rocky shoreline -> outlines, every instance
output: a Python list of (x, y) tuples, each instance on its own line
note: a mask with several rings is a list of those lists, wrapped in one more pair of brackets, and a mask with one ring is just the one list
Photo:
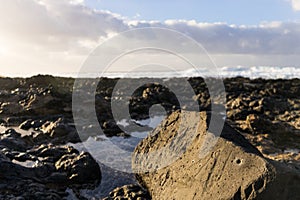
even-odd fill
[[(132, 174), (120, 173), (99, 164), (88, 151), (82, 152), (70, 144), (79, 144), (91, 137), (96, 137), (100, 134), (93, 123), (87, 126), (75, 127), (72, 110), (72, 93), (74, 89), (74, 79), (40, 75), (30, 78), (0, 78), (0, 122), (1, 126), (0, 141), (0, 199), (152, 199), (168, 199), (171, 194), (170, 188), (177, 189), (177, 193), (173, 191), (173, 199), (180, 199), (185, 194), (193, 199), (200, 199), (190, 190), (185, 190), (174, 181), (179, 180), (182, 175), (193, 172), (183, 170), (176, 167), (176, 163), (165, 171), (157, 171), (153, 174), (136, 173), (136, 180)], [(239, 173), (247, 176), (251, 173), (254, 178), (250, 180), (241, 181), (228, 177), (228, 181), (222, 180), (221, 184), (236, 184), (230, 192), (219, 191), (228, 196), (209, 197), (213, 199), (267, 199), (274, 189), (282, 187), (288, 189), (281, 193), (285, 199), (297, 199), (297, 187), (286, 187), (291, 184), (299, 185), (300, 159), (300, 79), (278, 80), (251, 79), (238, 77), (224, 79), (226, 94), (226, 112), (220, 115), (226, 115), (226, 130), (231, 133), (224, 137), (218, 147), (226, 149), (245, 147), (244, 149), (237, 151), (237, 155), (248, 155), (248, 151), (252, 152), (250, 157), (255, 154), (261, 161), (256, 167), (267, 166), (260, 171), (243, 170)], [(211, 104), (209, 92), (204, 80), (200, 78), (192, 78), (188, 80), (194, 91), (193, 102), (186, 101), (187, 105), (180, 105), (174, 94), (168, 88), (156, 83), (147, 84), (135, 90), (131, 97), (123, 96), (121, 92), (126, 86), (118, 91), (113, 91), (119, 79), (100, 78), (102, 79), (83, 79), (81, 87), (83, 93), (79, 95), (83, 110), (90, 105), (84, 88), (96, 84), (95, 103), (94, 108), (97, 114), (97, 121), (100, 125), (105, 138), (119, 137), (126, 141), (130, 137), (130, 133), (124, 133), (125, 126), (115, 120), (111, 107), (114, 92), (124, 98), (124, 102), (129, 99), (128, 105), (130, 112), (130, 117), (135, 120), (146, 119), (150, 117), (149, 109), (154, 105), (160, 104), (165, 110), (167, 115), (172, 118), (180, 110), (190, 112), (201, 111), (205, 113), (211, 113)], [(151, 151), (164, 144), (147, 138), (137, 145), (135, 152)], [(110, 185), (105, 179), (111, 174), (116, 178), (117, 182), (100, 193), (83, 194), (83, 191), (93, 191), (101, 186), (101, 182)], [(182, 79), (164, 79), (163, 81), (176, 87), (180, 90)], [(174, 125), (166, 124), (167, 118), (164, 126), (153, 130), (152, 134), (157, 135), (162, 130), (167, 130)], [(219, 190), (217, 185), (211, 193), (207, 192), (211, 185), (206, 185), (197, 190), (206, 191), (205, 195), (212, 195)], [(183, 178), (183, 184), (192, 187), (202, 185), (190, 179)], [(200, 106), (187, 110), (183, 109), (195, 101)], [(215, 154), (215, 161), (223, 160), (224, 154)], [(218, 181), (214, 179), (207, 179), (207, 184), (215, 185)], [(189, 162), (189, 154), (184, 154), (182, 158), (186, 158), (185, 163)], [(211, 173), (217, 177), (221, 172), (216, 171)], [(259, 180), (263, 180), (264, 184), (258, 188)], [(197, 167), (192, 171), (199, 172), (202, 168)], [(160, 186), (162, 178), (167, 176), (164, 183)], [(85, 132), (87, 136), (78, 134), (78, 132)], [(173, 174), (177, 171), (181, 171), (178, 176)], [(84, 116), (85, 111), (77, 111)], [(236, 138), (241, 138), (239, 142), (235, 142)], [(289, 181), (281, 177), (289, 177)], [(135, 80), (127, 79), (128, 83)], [(150, 132), (152, 127), (146, 127)], [(234, 170), (229, 167), (226, 171)], [(199, 174), (205, 175), (208, 171)], [(213, 150), (218, 153), (218, 148)], [(277, 171), (286, 172), (281, 174)], [(148, 150), (149, 145), (153, 147)], [(228, 146), (228, 142), (233, 143)]]

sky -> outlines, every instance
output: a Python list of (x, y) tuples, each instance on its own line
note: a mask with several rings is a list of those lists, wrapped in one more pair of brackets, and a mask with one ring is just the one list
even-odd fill
[[(205, 0), (159, 0), (125, 0), (121, 1), (113, 0), (0, 0), (0, 76), (29, 76), (37, 74), (49, 74), (60, 75), (73, 74), (79, 71), (92, 50), (104, 42), (125, 31), (146, 27), (157, 27), (166, 28), (180, 32), (200, 43), (207, 51), (214, 62), (218, 67), (255, 66), (283, 66), (300, 67), (300, 0)], [(131, 64), (131, 59), (124, 59), (117, 69), (121, 71)], [(170, 49), (174, 45), (170, 43)], [(146, 35), (144, 40), (148, 40)]]
[(176, 19), (195, 20), (199, 22), (208, 22), (212, 23), (217, 22), (225, 22), (229, 24), (250, 25), (256, 25), (264, 21), (289, 21), (298, 20), (300, 16), (300, 13), (292, 11), (292, 3), (287, 0), (220, 0), (186, 0), (188, 1), (180, 0), (151, 0), (153, 1), (145, 0), (123, 0), (122, 2), (114, 0), (110, 1), (100, 0), (87, 0), (86, 5), (91, 8), (106, 10), (122, 15), (132, 19), (148, 20), (155, 20), (162, 21), (170, 19)]

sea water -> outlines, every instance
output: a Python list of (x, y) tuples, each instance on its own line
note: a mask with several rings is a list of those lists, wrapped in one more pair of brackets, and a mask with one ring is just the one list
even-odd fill
[[(242, 66), (230, 67), (226, 66), (224, 67), (217, 67), (213, 70), (205, 68), (196, 68), (188, 69), (183, 71), (169, 72), (129, 72), (131, 73), (123, 72), (107, 72), (102, 74), (103, 77), (114, 78), (121, 78), (125, 77), (130, 78), (167, 78), (176, 77), (180, 78), (181, 77), (221, 77), (221, 78), (241, 76), (253, 79), (257, 78), (274, 79), (285, 79), (300, 78), (300, 67), (295, 67), (263, 66), (254, 66), (250, 67)], [(73, 77), (94, 78), (98, 77), (100, 72), (87, 72), (83, 73), (75, 72), (70, 73), (60, 74), (54, 74), (54, 75), (66, 77)]]

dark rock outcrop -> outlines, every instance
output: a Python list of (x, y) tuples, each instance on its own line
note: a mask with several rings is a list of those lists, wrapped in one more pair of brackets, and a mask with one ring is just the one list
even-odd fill
[(299, 153), (300, 145), (300, 102), (299, 98), (300, 94), (300, 80), (298, 79), (285, 80), (279, 79), (275, 80), (251, 79), (239, 77), (240, 78), (228, 78), (224, 80), (224, 82), (227, 94), (227, 121), (232, 126), (243, 134), (251, 144), (255, 145), (265, 157), (287, 163), (294, 163), (300, 166), (300, 158)]
[(23, 141), (19, 134), (12, 129), (8, 129), (2, 136), (0, 142), (2, 148), (0, 151), (0, 199), (7, 199), (19, 198), (28, 199), (61, 199), (67, 196), (66, 189), (69, 188), (76, 190), (83, 188), (92, 188), (98, 185), (101, 179), (101, 172), (98, 164), (89, 153), (80, 153), (72, 147), (66, 146), (43, 145), (30, 148), (30, 145), (26, 145), (26, 141)]

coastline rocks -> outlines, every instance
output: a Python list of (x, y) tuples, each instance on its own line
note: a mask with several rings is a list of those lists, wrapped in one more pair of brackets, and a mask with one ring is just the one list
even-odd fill
[(5, 114), (9, 115), (11, 113), (19, 113), (21, 109), (22, 111), (23, 109), (23, 107), (16, 102), (12, 101), (10, 102), (5, 102), (1, 104), (0, 109), (0, 114)]
[(41, 126), (45, 123), (45, 120), (36, 120), (28, 119), (26, 120), (19, 125), (19, 128), (25, 130), (33, 129), (34, 130), (39, 130)]
[(60, 118), (53, 122), (52, 121), (48, 121), (42, 125), (41, 130), (42, 132), (51, 138), (56, 139), (61, 138), (62, 141), (63, 139), (64, 138), (68, 138), (67, 141), (68, 142), (80, 142), (79, 138), (77, 135), (77, 134), (76, 130), (74, 126), (70, 126), (68, 121), (62, 118)]
[[(0, 151), (0, 199), (10, 199), (19, 197), (25, 199), (61, 199), (67, 196), (66, 189), (70, 188), (75, 190), (95, 188), (101, 180), (101, 172), (98, 164), (89, 153), (80, 153), (72, 147), (66, 146), (55, 146), (51, 144), (47, 145), (43, 145), (26, 150), (22, 149), (10, 149), (10, 145), (5, 145)], [(2, 144), (8, 142), (1, 140)]]
[(67, 118), (61, 117), (51, 117), (47, 120), (46, 116), (44, 119), (36, 120), (28, 119), (24, 121), (19, 125), (19, 129), (26, 130), (24, 131), (30, 132), (30, 135), (23, 137), (29, 138), (32, 140), (35, 145), (40, 144), (48, 143), (50, 142), (54, 144), (66, 144), (69, 142), (74, 143), (81, 142), (81, 138), (79, 138), (77, 131), (72, 120)]
[(45, 76), (39, 75), (30, 78), (24, 79), (15, 79), (1, 78), (0, 81), (2, 87), (0, 91), (0, 116), (17, 116), (19, 117), (24, 116), (39, 116), (61, 114), (71, 114), (72, 87), (75, 79), (67, 78), (62, 78), (50, 76)]
[[(192, 112), (174, 112), (167, 119), (136, 147), (133, 157), (133, 168), (136, 173), (137, 180), (148, 190), (151, 195), (152, 199), (239, 199), (258, 199), (263, 191), (266, 196), (266, 190), (271, 187), (271, 183), (278, 182), (280, 186), (285, 187), (285, 191), (290, 191), (293, 186), (283, 185), (279, 175), (280, 171), (264, 158), (255, 147), (254, 147), (242, 136), (225, 123), (225, 125), (220, 138), (215, 138), (213, 134), (207, 132), (207, 116), (205, 112), (200, 113), (200, 122), (191, 127), (192, 123), (186, 123), (194, 120), (196, 113)], [(166, 160), (170, 154), (164, 152), (156, 157), (151, 157), (151, 152), (157, 153), (174, 142), (174, 138), (179, 134), (183, 134), (181, 139), (185, 140), (195, 134), (190, 132), (195, 130), (198, 131), (191, 143), (177, 142), (178, 148), (183, 148), (185, 151), (173, 162), (168, 163), (165, 167), (158, 168), (156, 164), (162, 160)], [(205, 154), (201, 154), (206, 143), (215, 142), (214, 146)], [(183, 133), (177, 133), (180, 124), (180, 130), (187, 130)], [(299, 184), (299, 179), (293, 179), (295, 181)], [(294, 172), (293, 175), (299, 177)]]
[(119, 187), (110, 192), (109, 197), (104, 198), (103, 200), (121, 200), (119, 199), (126, 200), (151, 200), (149, 193), (138, 185), (126, 185), (122, 187)]
[(227, 94), (227, 121), (232, 126), (243, 134), (251, 144), (255, 145), (263, 154), (266, 157), (277, 161), (296, 164), (300, 167), (300, 158), (299, 154), (300, 148), (300, 102), (299, 98), (300, 94), (300, 79), (294, 79), (286, 80), (278, 79), (274, 80), (256, 79), (251, 80), (251, 79), (239, 77), (237, 78), (228, 78), (224, 80), (224, 82)]
[(266, 188), (258, 197), (257, 200), (275, 199), (294, 200), (299, 199), (300, 183), (300, 169), (297, 165), (293, 165), (285, 163), (273, 161), (274, 160), (269, 160), (269, 161), (273, 166), (276, 170), (276, 177)]
[(14, 184), (8, 185), (4, 187), (4, 185), (0, 186), (0, 199), (5, 200), (38, 200), (42, 199), (49, 200), (60, 200), (64, 198), (66, 198), (67, 194), (63, 191), (57, 191), (59, 190), (49, 188), (42, 184), (30, 181), (24, 180), (23, 181), (17, 182)]
[(92, 158), (90, 154), (85, 152), (80, 154), (79, 155), (75, 153), (62, 156), (55, 164), (55, 167), (57, 171), (62, 173), (66, 173), (67, 177), (67, 180), (71, 183), (81, 184), (86, 183), (92, 182), (92, 183), (96, 181), (101, 180), (101, 174), (98, 163)]
[[(181, 78), (176, 79), (163, 79), (164, 84), (152, 83), (145, 79), (149, 84), (142, 85), (130, 96), (123, 95), (134, 80), (128, 78), (128, 84), (122, 84), (119, 89), (115, 87), (119, 79), (88, 79), (78, 86), (80, 90), (78, 112), (84, 123), (77, 126), (86, 134), (79, 138), (75, 128), (72, 113), (72, 95), (74, 79), (39, 75), (31, 78), (0, 78), (0, 123), (6, 131), (0, 133), (0, 199), (63, 199), (66, 194), (66, 187), (71, 187), (78, 197), (78, 188), (94, 187), (93, 175), (95, 175), (95, 182), (99, 181), (98, 173), (96, 164), (88, 154), (81, 154), (73, 148), (59, 145), (84, 141), (90, 136), (99, 136), (99, 123), (106, 137), (121, 136), (129, 136), (120, 129), (120, 121), (115, 120), (111, 110), (111, 101), (115, 99), (121, 99), (129, 109), (131, 118), (135, 120), (145, 119), (149, 117), (154, 105), (159, 104), (166, 109), (168, 115), (179, 108), (178, 102), (172, 91), (162, 86), (171, 84), (182, 92), (182, 96), (187, 97), (186, 105), (180, 105), (183, 110), (191, 103), (199, 102), (199, 107), (190, 110), (211, 110), (211, 104), (209, 92), (204, 79), (195, 77), (188, 80), (196, 94), (191, 98), (185, 93)], [(278, 199), (295, 199), (299, 186), (300, 146), (300, 79), (282, 80), (275, 80), (253, 79), (239, 77), (224, 79), (226, 90), (227, 122), (235, 129), (241, 132), (243, 137), (226, 125), (221, 137), (215, 147), (216, 151), (200, 159), (196, 153), (197, 149), (195, 144), (202, 141), (202, 137), (197, 138), (188, 146), (182, 140), (178, 147), (184, 150), (171, 169), (150, 183), (155, 183), (159, 178), (159, 184), (155, 186), (157, 190), (165, 188), (174, 182), (175, 194), (181, 192), (185, 195), (184, 186), (194, 181), (193, 176), (199, 177), (194, 183), (200, 185), (207, 182), (206, 189), (212, 187), (218, 190), (217, 186), (211, 183), (221, 181), (225, 189), (233, 187), (223, 179), (232, 179), (235, 188), (224, 193), (235, 194), (234, 198), (249, 196), (250, 199), (257, 194), (257, 198)], [(177, 119), (173, 118), (159, 134), (159, 127), (154, 137), (144, 140), (145, 144), (151, 144), (150, 147), (140, 148), (140, 152), (161, 148), (168, 143), (168, 134), (172, 135), (171, 127), (176, 130)], [(102, 174), (106, 188), (104, 197), (112, 188), (132, 183), (127, 181), (113, 185), (108, 177), (117, 177), (124, 180), (120, 173), (104, 170)], [(129, 198), (118, 194), (121, 190), (129, 196), (134, 193), (129, 189), (120, 188), (113, 192), (111, 198)], [(98, 84), (95, 97), (92, 93), (87, 94), (87, 88)], [(88, 116), (95, 110), (98, 119), (92, 122)], [(144, 167), (155, 168), (141, 157), (136, 161), (143, 161)], [(246, 161), (255, 159), (247, 170), (240, 166), (245, 166)], [(262, 179), (264, 183), (254, 178), (255, 174), (263, 173)], [(184, 170), (175, 164), (184, 158), (183, 164)], [(83, 178), (87, 176), (91, 183), (82, 183)], [(266, 157), (283, 163), (264, 159), (260, 152)], [(198, 169), (211, 173), (210, 175), (200, 173)], [(138, 175), (139, 181), (143, 183), (144, 176)], [(91, 98), (95, 98), (95, 105), (91, 105)], [(190, 120), (186, 120), (186, 127), (190, 127)], [(244, 137), (256, 147), (259, 151), (249, 144)], [(252, 166), (260, 165), (254, 172)], [(193, 151), (197, 159), (191, 158)], [(157, 177), (150, 172), (147, 176)], [(215, 170), (221, 168), (224, 162), (224, 170)], [(236, 168), (235, 173), (230, 174), (231, 170)], [(111, 96), (115, 88), (116, 96)], [(123, 113), (123, 108), (118, 110)], [(228, 155), (228, 160), (223, 160)], [(157, 160), (162, 157), (158, 155)], [(169, 160), (160, 159), (165, 162)], [(183, 198), (188, 199), (189, 195)]]
[(11, 150), (20, 151), (24, 151), (30, 148), (33, 144), (30, 140), (26, 140), (23, 138), (22, 138), (21, 134), (15, 131), (14, 129), (10, 128), (1, 133), (0, 134), (0, 146), (3, 150), (3, 148), (7, 148)]

